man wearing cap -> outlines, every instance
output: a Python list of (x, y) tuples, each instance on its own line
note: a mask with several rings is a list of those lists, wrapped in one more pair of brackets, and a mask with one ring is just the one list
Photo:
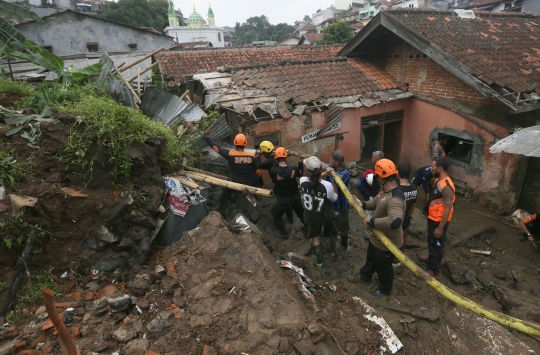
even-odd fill
[[(340, 233), (341, 239), (339, 251), (343, 252), (348, 250), (348, 233), (350, 228), (349, 225), (349, 213), (350, 205), (345, 195), (338, 185), (337, 189), (338, 199), (332, 204), (334, 209), (334, 217), (336, 220), (336, 225)], [(350, 173), (345, 167), (345, 158), (343, 152), (339, 151), (334, 151), (331, 156), (329, 166), (333, 168), (336, 174), (338, 174), (341, 179), (346, 186), (350, 188)], [(331, 257), (337, 256), (336, 246), (337, 236), (330, 234), (330, 253)], [(332, 184), (334, 184), (334, 179), (331, 175), (324, 178)]]
[[(399, 188), (398, 172), (393, 162), (388, 159), (380, 159), (375, 165), (375, 172), (380, 182), (382, 188), (378, 195), (370, 200), (361, 202), (363, 208), (367, 210), (374, 210), (374, 214), (365, 218), (362, 223), (366, 229), (376, 228), (383, 232), (390, 241), (398, 248), (402, 246), (403, 242), (403, 235), (402, 224), (405, 212), (405, 197), (403, 191)], [(393, 259), (393, 255), (380, 239), (375, 234), (371, 233), (370, 240), (367, 252), (366, 262), (359, 273), (349, 278), (349, 281), (355, 283), (370, 283), (373, 275), (377, 271), (379, 282), (378, 288), (372, 293), (372, 297), (379, 298), (390, 294), (392, 290), (393, 280), (394, 275), (392, 265)]]

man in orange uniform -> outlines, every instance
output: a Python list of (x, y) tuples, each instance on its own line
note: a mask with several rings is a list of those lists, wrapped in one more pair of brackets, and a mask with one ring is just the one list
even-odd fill
[(456, 196), (455, 187), (451, 179), (448, 175), (449, 161), (445, 158), (438, 158), (432, 162), (432, 172), (436, 180), (430, 192), (428, 201), (424, 209), (424, 213), (428, 218), (428, 237), (429, 257), (425, 256), (420, 258), (428, 263), (427, 273), (434, 278), (438, 276), (440, 267), (444, 253), (446, 242), (447, 229), (452, 218)]
[[(209, 128), (205, 134), (205, 138), (208, 144), (215, 151), (227, 160), (232, 173), (232, 182), (238, 183), (259, 188), (259, 181), (258, 179), (261, 175), (257, 160), (254, 154), (244, 151), (244, 149), (247, 145), (247, 137), (243, 134), (237, 134), (234, 139), (235, 150), (230, 150), (219, 147), (209, 136), (210, 132)], [(224, 187), (220, 202), (220, 210), (224, 210), (226, 207), (233, 191)]]

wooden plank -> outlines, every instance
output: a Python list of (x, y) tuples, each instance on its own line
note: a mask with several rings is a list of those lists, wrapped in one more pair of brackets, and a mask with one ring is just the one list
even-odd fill
[(145, 56), (126, 66), (120, 69), (120, 72), (122, 72), (142, 62), (147, 59), (164, 50), (166, 49), (163, 47), (153, 51)]

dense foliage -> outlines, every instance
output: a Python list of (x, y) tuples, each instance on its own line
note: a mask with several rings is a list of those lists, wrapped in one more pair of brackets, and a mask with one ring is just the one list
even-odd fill
[(317, 43), (321, 44), (343, 44), (347, 43), (352, 39), (354, 35), (353, 31), (347, 22), (338, 19), (337, 21), (332, 24), (328, 25), (323, 31), (323, 40)]
[(179, 166), (184, 158), (189, 159), (193, 156), (194, 152), (191, 139), (182, 139), (173, 133), (170, 127), (158, 122), (152, 121), (140, 111), (119, 104), (110, 98), (85, 96), (79, 102), (60, 107), (58, 111), (72, 114), (78, 117), (76, 121), (72, 126), (68, 144), (65, 149), (65, 153), (61, 159), (68, 164), (75, 164), (82, 167), (91, 169), (94, 157), (88, 156), (90, 146), (94, 143), (106, 149), (109, 156), (110, 174), (114, 182), (129, 175), (133, 164), (128, 154), (129, 147), (135, 142), (144, 143), (151, 139), (161, 142), (164, 146), (159, 157), (164, 166), (170, 167)]
[(138, 27), (152, 27), (158, 31), (162, 32), (164, 28), (168, 26), (168, 17), (167, 12), (169, 5), (168, 0), (119, 0), (118, 2), (108, 1), (103, 16), (104, 18), (115, 21)]
[(235, 44), (240, 45), (253, 42), (254, 41), (276, 41), (278, 42), (286, 38), (294, 31), (294, 27), (285, 23), (282, 23), (275, 25), (270, 24), (269, 19), (264, 15), (251, 17), (242, 24), (237, 22), (235, 28)]

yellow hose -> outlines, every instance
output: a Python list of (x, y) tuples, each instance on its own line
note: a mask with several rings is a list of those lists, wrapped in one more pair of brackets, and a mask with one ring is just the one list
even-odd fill
[[(428, 274), (405, 255), (378, 229), (370, 229), (394, 255), (401, 262), (420, 279), (425, 282), (439, 293), (451, 301), (481, 316), (496, 322), (502, 325), (530, 335), (540, 336), (540, 325), (522, 320), (494, 311), (485, 308), (471, 300), (460, 295), (439, 282)], [(357, 202), (347, 187), (336, 173), (332, 170), (331, 174), (337, 184), (348, 200), (350, 204), (357, 212), (362, 219), (366, 218), (367, 214)]]

